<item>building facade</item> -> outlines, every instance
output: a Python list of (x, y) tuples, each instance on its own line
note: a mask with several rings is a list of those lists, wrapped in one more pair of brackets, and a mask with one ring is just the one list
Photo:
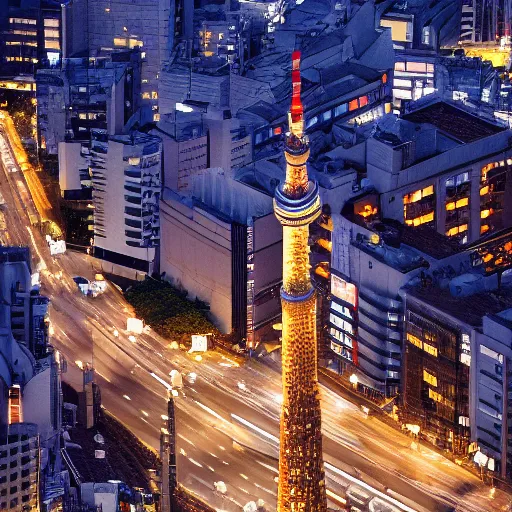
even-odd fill
[(127, 135), (116, 135), (110, 136), (104, 131), (93, 131), (90, 152), (90, 167), (93, 185), (94, 227), (94, 256), (100, 260), (104, 271), (137, 277), (154, 272), (155, 248), (159, 245), (160, 235), (159, 204), (161, 186), (161, 140), (157, 137), (137, 132)]

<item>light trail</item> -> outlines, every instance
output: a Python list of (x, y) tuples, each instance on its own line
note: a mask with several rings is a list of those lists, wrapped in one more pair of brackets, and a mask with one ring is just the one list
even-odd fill
[(270, 434), (262, 429), (251, 423), (243, 418), (240, 417), (232, 413), (231, 417), (237, 421), (250, 428), (267, 438), (275, 442), (279, 443), (279, 438)]
[(210, 408), (206, 406), (198, 401), (194, 400), (195, 403), (204, 410), (210, 414), (214, 417), (220, 420), (229, 424), (229, 421), (224, 418), (216, 412)]
[(328, 469), (334, 473), (339, 475), (361, 487), (369, 491), (375, 495), (391, 503), (399, 508), (405, 512), (417, 512), (417, 510), (412, 508), (385, 494), (379, 491), (365, 482), (354, 477), (348, 473), (339, 469), (328, 462), (324, 462), (325, 469)]
[[(339, 469), (328, 462), (324, 462), (324, 467), (332, 472), (341, 476), (347, 480), (369, 491), (375, 495), (393, 504), (405, 512), (417, 512), (416, 510), (381, 492), (363, 481), (356, 478), (344, 471)], [(279, 439), (248, 421), (234, 414), (230, 415), (239, 422), (271, 440), (279, 444)], [(258, 463), (267, 467), (268, 466), (258, 461)], [(275, 472), (274, 468), (271, 469)]]
[(171, 386), (164, 380), (153, 372), (150, 372), (150, 375), (156, 380), (166, 387), (168, 391), (170, 391), (172, 390), (172, 386)]

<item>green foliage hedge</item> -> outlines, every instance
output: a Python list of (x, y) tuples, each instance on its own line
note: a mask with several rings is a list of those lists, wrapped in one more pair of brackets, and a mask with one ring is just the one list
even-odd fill
[(126, 300), (134, 307), (137, 317), (142, 319), (154, 329), (160, 335), (177, 341), (188, 338), (191, 334), (219, 333), (215, 327), (198, 308), (201, 303), (188, 301), (184, 294), (165, 282), (147, 278), (131, 286), (125, 293)]

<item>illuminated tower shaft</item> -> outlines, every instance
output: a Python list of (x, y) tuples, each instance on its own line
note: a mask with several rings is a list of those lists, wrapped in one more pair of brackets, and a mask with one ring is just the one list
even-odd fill
[(306, 163), (309, 155), (308, 141), (303, 132), (303, 115), (300, 92), (299, 52), (294, 52), (292, 77), (293, 89), (292, 107), (289, 116), (290, 133), (286, 137), (285, 155), (287, 163), (285, 183), (276, 189), (274, 204), (275, 215), (283, 226), (283, 285), (281, 291), (282, 313), (282, 369), (283, 401), (281, 413), (278, 500), (277, 512), (326, 512), (325, 478), (323, 466), (321, 424), (321, 413), (317, 375), (316, 302), (316, 295), (311, 283), (309, 271), (308, 225), (317, 218), (321, 209), (317, 184), (308, 180)]

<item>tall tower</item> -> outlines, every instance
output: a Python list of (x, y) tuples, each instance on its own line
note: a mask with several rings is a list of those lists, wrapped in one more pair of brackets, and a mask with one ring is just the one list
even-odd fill
[(281, 291), (282, 313), (282, 374), (283, 396), (280, 427), (280, 446), (278, 500), (277, 512), (326, 512), (326, 497), (322, 450), (321, 413), (317, 375), (316, 295), (310, 279), (309, 268), (308, 226), (320, 215), (321, 207), (317, 183), (309, 181), (306, 164), (309, 156), (309, 142), (303, 131), (304, 124), (302, 103), (300, 98), (301, 82), (299, 67), (301, 53), (297, 51), (292, 53), (292, 83), (293, 89), (291, 110), (289, 114), (289, 131), (286, 135), (285, 156), (287, 163), (285, 183), (276, 188), (274, 203), (274, 213), (283, 226), (283, 285)]

